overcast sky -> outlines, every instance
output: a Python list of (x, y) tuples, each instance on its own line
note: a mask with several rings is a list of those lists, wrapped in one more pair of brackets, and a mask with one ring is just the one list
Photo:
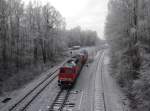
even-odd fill
[[(43, 3), (50, 2), (50, 4), (56, 8), (62, 15), (64, 17), (65, 17), (67, 25), (67, 29), (72, 28), (76, 26), (80, 25), (82, 29), (89, 29), (97, 31), (99, 36), (102, 38), (103, 38), (104, 25), (106, 16), (107, 16), (107, 6), (108, 0), (41, 0)], [(23, 1), (27, 2), (30, 0), (25, 0)]]

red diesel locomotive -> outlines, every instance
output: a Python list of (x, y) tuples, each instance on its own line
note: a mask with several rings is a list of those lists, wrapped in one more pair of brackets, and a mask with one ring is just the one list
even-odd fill
[(82, 67), (85, 63), (87, 60), (88, 54), (86, 53), (81, 53), (73, 57), (64, 64), (60, 69), (58, 76), (58, 85), (62, 87), (67, 87), (65, 86), (69, 87), (73, 85), (79, 74), (81, 69), (82, 69)]

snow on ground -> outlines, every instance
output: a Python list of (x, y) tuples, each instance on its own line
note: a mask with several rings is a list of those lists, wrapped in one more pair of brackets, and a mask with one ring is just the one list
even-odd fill
[[(59, 64), (54, 67), (43, 73), (37, 78), (31, 82), (20, 89), (16, 90), (12, 92), (10, 92), (0, 97), (0, 101), (2, 101), (6, 98), (11, 98), (11, 100), (9, 102), (5, 103), (0, 102), (0, 111), (2, 110), (3, 111), (3, 109), (7, 109), (17, 102), (18, 101), (27, 93), (31, 90), (50, 73), (54, 71), (60, 64)], [(37, 106), (41, 105), (38, 103), (45, 103), (40, 101), (47, 101), (43, 99), (50, 96), (46, 96), (46, 94), (50, 94), (52, 98), (54, 96), (53, 93), (54, 92), (55, 94), (57, 89), (58, 90), (57, 86), (56, 88), (57, 85), (57, 82), (55, 81), (56, 82), (52, 84), (55, 85), (55, 88), (56, 90), (55, 91), (51, 89), (53, 89), (53, 88), (50, 84), (49, 89), (50, 90), (45, 89), (47, 90), (43, 92), (43, 96), (44, 94), (43, 98), (42, 96), (39, 97), (41, 97), (37, 102)], [(89, 52), (93, 51), (93, 48), (88, 48)], [(36, 106), (34, 103), (33, 106)], [(40, 108), (41, 110), (42, 105)], [(49, 97), (50, 101), (51, 101), (51, 100)], [(62, 64), (65, 62), (61, 63)], [(35, 107), (34, 109), (36, 109)]]
[(42, 92), (30, 105), (26, 110), (29, 111), (48, 111), (48, 109), (52, 103), (53, 100), (56, 95), (59, 91), (59, 88), (57, 84), (57, 78), (43, 91)]
[(61, 63), (60, 63), (54, 67), (45, 72), (44, 72), (37, 78), (31, 82), (20, 89), (16, 90), (12, 92), (8, 92), (10, 93), (3, 95), (5, 96), (0, 97), (1, 102), (4, 98), (12, 98), (9, 102), (5, 103), (0, 102), (0, 111), (3, 109), (7, 109), (7, 108), (12, 106), (14, 104), (19, 100), (21, 99), (19, 98), (21, 98), (31, 90), (45, 78), (51, 73), (54, 72), (55, 68), (56, 70), (58, 66), (59, 68), (59, 65), (64, 63), (64, 61)]
[(101, 53), (96, 54), (98, 55), (98, 61), (96, 70), (95, 74), (96, 74), (95, 78), (95, 82), (94, 87), (95, 88), (94, 95), (94, 111), (105, 111), (105, 104), (104, 95), (104, 91), (103, 86), (104, 86), (102, 82), (102, 72), (103, 66), (102, 68), (103, 62), (104, 53), (103, 52)]
[[(105, 98), (106, 111), (129, 111), (128, 106), (124, 105), (126, 97), (124, 95), (121, 91), (119, 87), (116, 83), (114, 79), (109, 74), (108, 69), (108, 65), (109, 59), (106, 53), (104, 56), (104, 65), (99, 64), (98, 68), (96, 68), (98, 63), (98, 59), (99, 57), (102, 53), (100, 51), (100, 53), (94, 56), (94, 61), (88, 64), (88, 67), (84, 67), (79, 77), (75, 86), (74, 90), (79, 90), (83, 92), (83, 96), (81, 100), (77, 100), (81, 103), (80, 107), (80, 111), (104, 111), (104, 101), (102, 95), (103, 90), (104, 90), (105, 96), (104, 94)], [(103, 79), (103, 81), (104, 89), (101, 89), (102, 88), (101, 83)], [(101, 77), (101, 71), (102, 73), (102, 80)]]
[(77, 80), (76, 84), (74, 88), (74, 90), (80, 90), (83, 94), (82, 98), (80, 98), (80, 111), (93, 111), (94, 105), (93, 107), (94, 99), (94, 86), (93, 88), (95, 77), (95, 73), (97, 60), (98, 56), (96, 56), (96, 52), (95, 51), (91, 51), (88, 62), (88, 65), (84, 67), (83, 68), (80, 75), (79, 74), (79, 78)]
[(103, 78), (104, 90), (106, 106), (107, 110), (105, 111), (129, 111), (128, 103), (127, 99), (116, 82), (115, 79), (110, 76), (108, 70), (109, 58), (107, 54), (108, 54), (106, 51), (104, 59), (103, 73), (102, 71)]

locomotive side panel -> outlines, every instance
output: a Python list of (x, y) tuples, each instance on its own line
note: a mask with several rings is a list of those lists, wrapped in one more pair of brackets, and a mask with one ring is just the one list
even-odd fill
[(60, 71), (58, 75), (58, 85), (60, 86), (64, 86), (64, 87), (68, 86), (72, 86), (76, 80), (83, 66), (87, 60), (87, 53), (83, 53), (85, 54), (80, 54), (75, 56), (71, 58), (72, 59), (68, 61), (64, 66), (60, 68)]

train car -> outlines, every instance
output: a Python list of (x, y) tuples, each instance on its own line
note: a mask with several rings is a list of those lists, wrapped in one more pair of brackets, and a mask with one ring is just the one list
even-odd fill
[(82, 59), (80, 55), (77, 55), (73, 57), (72, 56), (71, 60), (67, 61), (60, 69), (58, 76), (58, 85), (62, 87), (71, 86), (72, 86), (77, 78), (79, 73), (81, 69), (83, 64), (82, 63)]
[(88, 58), (88, 52), (86, 50), (82, 50), (80, 53), (80, 54), (82, 57), (82, 63), (85, 64)]
[(86, 50), (83, 50), (82, 52), (74, 56), (63, 65), (60, 69), (58, 76), (58, 85), (62, 87), (71, 87), (75, 82), (80, 72), (80, 71), (87, 60), (88, 58), (88, 54)]

